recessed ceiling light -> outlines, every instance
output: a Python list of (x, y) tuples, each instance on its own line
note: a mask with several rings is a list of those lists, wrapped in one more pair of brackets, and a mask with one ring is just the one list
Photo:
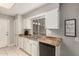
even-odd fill
[(10, 9), (14, 4), (15, 3), (0, 3), (0, 7), (7, 8), (5, 9)]

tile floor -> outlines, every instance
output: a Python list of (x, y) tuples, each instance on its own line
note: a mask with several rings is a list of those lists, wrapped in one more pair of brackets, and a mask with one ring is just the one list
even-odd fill
[(10, 47), (0, 48), (0, 56), (28, 56), (26, 53), (19, 49), (18, 49), (14, 46)]

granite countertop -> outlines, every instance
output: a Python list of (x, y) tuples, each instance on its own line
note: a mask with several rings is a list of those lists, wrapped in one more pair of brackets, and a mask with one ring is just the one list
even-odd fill
[(38, 38), (37, 39), (30, 35), (25, 35), (21, 34), (18, 36), (28, 38), (31, 40), (39, 41), (40, 42), (45, 43), (56, 46), (56, 47), (60, 45), (62, 41), (62, 38), (54, 37), (47, 36), (43, 36)]
[(21, 37), (27, 38), (31, 40), (37, 41), (38, 40), (31, 35), (29, 35), (19, 34), (20, 38)]
[(46, 43), (51, 45), (58, 46), (61, 44), (62, 40), (61, 38), (55, 37), (44, 36), (44, 37), (38, 39), (39, 42)]
[(31, 38), (31, 35), (29, 35), (19, 34), (20, 37)]

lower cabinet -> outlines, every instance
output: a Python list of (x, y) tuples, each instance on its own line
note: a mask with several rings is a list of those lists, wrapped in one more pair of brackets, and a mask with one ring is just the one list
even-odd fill
[(19, 48), (23, 49), (25, 51), (29, 54), (33, 56), (38, 56), (39, 54), (39, 42), (37, 41), (32, 40), (28, 38), (20, 37), (19, 36), (18, 43)]
[[(43, 50), (40, 49), (40, 43), (38, 41), (32, 40), (28, 38), (25, 38), (25, 37), (18, 37), (18, 47), (22, 49), (27, 52), (29, 55), (32, 55), (32, 56), (40, 56), (40, 52), (39, 52), (41, 50), (42, 51), (41, 53), (43, 53)], [(55, 51), (54, 52), (55, 52), (55, 56), (60, 56), (60, 46), (55, 48)], [(45, 45), (44, 46), (42, 45), (42, 48), (44, 48), (45, 49), (45, 47), (44, 47)], [(46, 50), (44, 50), (44, 51), (46, 51)], [(46, 52), (44, 52), (45, 54)], [(47, 49), (47, 48), (46, 48)]]
[(23, 47), (24, 45), (24, 49), (27, 53), (31, 54), (32, 45), (29, 39), (28, 38), (24, 38), (24, 43)]
[(23, 37), (18, 37), (18, 47), (23, 49)]
[(32, 41), (32, 56), (39, 56), (39, 42), (37, 41)]
[(23, 47), (24, 45), (24, 50), (27, 51), (28, 49), (28, 39), (27, 38), (25, 39), (24, 37), (24, 43)]
[(29, 40), (28, 47), (28, 51), (27, 52), (32, 55), (32, 45), (31, 40)]
[[(24, 51), (26, 51), (29, 55), (32, 55), (32, 56), (40, 56), (40, 50), (42, 51), (41, 54), (43, 51), (40, 48), (41, 45), (40, 44), (38, 41), (32, 40), (28, 38), (25, 38), (25, 37), (18, 37), (18, 47), (24, 50)], [(55, 48), (55, 51), (54, 52), (55, 52), (55, 56), (60, 56), (60, 46)], [(43, 46), (42, 48), (44, 48), (43, 50), (45, 51), (47, 51), (45, 50), (45, 47), (44, 47), (45, 45), (44, 46), (42, 45)], [(46, 52), (43, 52), (46, 53)], [(48, 49), (46, 48), (46, 49)]]
[(21, 47), (23, 50), (24, 46), (23, 48), (24, 42), (24, 38), (22, 36), (20, 40), (21, 40)]

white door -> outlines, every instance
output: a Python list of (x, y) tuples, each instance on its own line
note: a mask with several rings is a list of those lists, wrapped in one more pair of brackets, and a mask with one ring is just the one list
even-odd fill
[(7, 46), (9, 42), (8, 43), (9, 36), (8, 38), (9, 32), (9, 20), (5, 19), (0, 19), (0, 49), (2, 47), (6, 47)]

